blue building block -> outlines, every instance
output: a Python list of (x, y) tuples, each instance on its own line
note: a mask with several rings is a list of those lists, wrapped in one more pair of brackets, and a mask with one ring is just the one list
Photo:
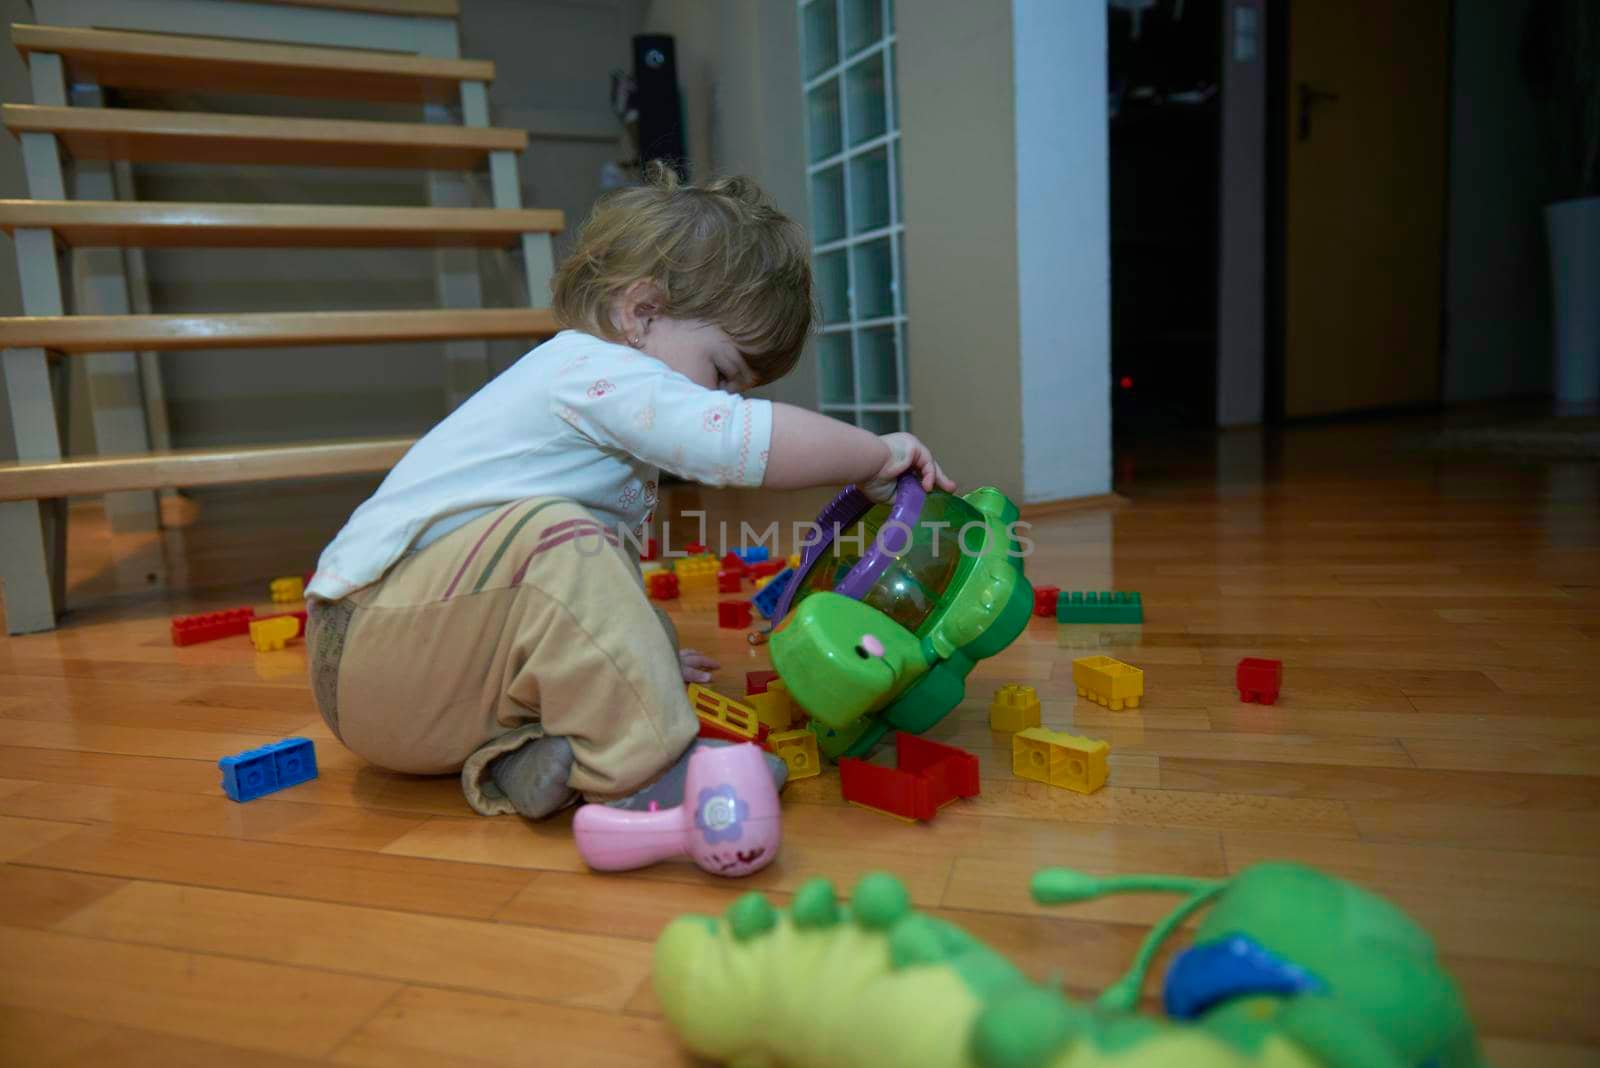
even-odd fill
[(777, 574), (757, 592), (751, 602), (764, 619), (771, 620), (787, 586), (794, 576), (794, 568), (786, 568)]
[(222, 785), (228, 797), (237, 802), (245, 802), (316, 778), (318, 773), (313, 742), (309, 739), (296, 737), (222, 758), (217, 762), (222, 771)]
[(733, 550), (734, 555), (739, 557), (747, 565), (769, 561), (769, 551), (764, 545), (740, 550)]

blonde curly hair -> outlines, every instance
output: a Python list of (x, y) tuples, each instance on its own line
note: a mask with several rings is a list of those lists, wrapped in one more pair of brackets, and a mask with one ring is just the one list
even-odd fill
[(808, 241), (800, 226), (774, 206), (753, 179), (729, 176), (699, 186), (682, 184), (671, 167), (653, 165), (644, 185), (615, 191), (600, 199), (580, 230), (574, 247), (553, 280), (553, 312), (563, 326), (626, 344), (611, 316), (613, 302), (633, 283), (643, 280), (654, 284), (662, 294), (660, 315), (677, 319), (697, 319), (718, 325), (735, 341), (760, 383), (773, 382), (794, 369), (809, 333), (814, 313)]

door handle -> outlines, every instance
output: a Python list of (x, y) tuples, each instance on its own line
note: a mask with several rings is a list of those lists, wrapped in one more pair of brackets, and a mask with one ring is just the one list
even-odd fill
[(1329, 103), (1338, 101), (1340, 97), (1338, 93), (1319, 89), (1306, 82), (1298, 82), (1297, 86), (1298, 104), (1298, 141), (1307, 141), (1311, 134), (1312, 113), (1314, 106), (1320, 103)]

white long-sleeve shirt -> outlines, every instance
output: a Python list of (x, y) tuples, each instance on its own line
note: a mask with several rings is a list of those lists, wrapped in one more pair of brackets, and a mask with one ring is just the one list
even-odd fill
[(702, 388), (649, 355), (570, 329), (534, 349), (484, 387), (414, 444), (324, 551), (306, 595), (332, 601), (380, 579), (406, 552), (421, 548), (496, 507), (533, 496), (560, 496), (582, 503), (607, 528), (641, 531), (656, 504), (659, 468), (708, 485), (758, 486), (764, 477), (772, 430), (772, 403)]

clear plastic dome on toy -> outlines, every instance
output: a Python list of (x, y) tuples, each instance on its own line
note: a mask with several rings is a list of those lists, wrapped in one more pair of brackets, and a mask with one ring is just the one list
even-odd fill
[[(914, 634), (929, 619), (959, 573), (963, 554), (958, 540), (962, 531), (987, 533), (982, 515), (967, 502), (943, 491), (934, 491), (925, 495), (919, 514), (910, 520), (892, 518), (891, 504), (876, 504), (852, 526), (842, 528), (838, 538), (833, 538), (831, 529), (824, 532), (831, 539), (801, 578), (790, 608), (816, 592), (842, 592), (880, 611)], [(882, 544), (887, 551), (888, 564), (859, 593), (849, 587), (848, 579), (866, 556), (871, 567), (874, 546)]]

